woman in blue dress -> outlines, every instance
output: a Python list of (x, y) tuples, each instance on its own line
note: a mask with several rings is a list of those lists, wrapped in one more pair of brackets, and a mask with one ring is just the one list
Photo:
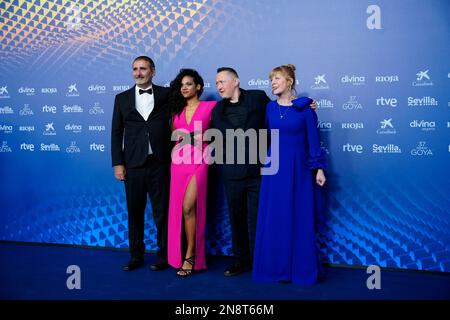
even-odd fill
[[(273, 175), (263, 175), (261, 185), (256, 233), (253, 273), (253, 280), (258, 281), (287, 281), (302, 285), (310, 285), (317, 282), (319, 267), (318, 256), (316, 250), (316, 194), (325, 183), (324, 167), (325, 163), (324, 154), (321, 148), (317, 126), (317, 113), (309, 107), (312, 100), (307, 97), (294, 98), (295, 73), (295, 65), (283, 65), (273, 69), (270, 75), (272, 86), (272, 93), (279, 98), (268, 103), (266, 111), (266, 118), (268, 129), (279, 129), (279, 171)], [(272, 162), (274, 161), (276, 146), (273, 140), (268, 152)]]

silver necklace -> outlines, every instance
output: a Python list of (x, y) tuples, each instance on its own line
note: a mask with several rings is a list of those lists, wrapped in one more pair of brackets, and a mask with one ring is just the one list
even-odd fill
[(281, 112), (281, 108), (279, 104), (278, 105), (279, 112), (280, 118), (281, 119), (283, 119), (287, 113), (290, 107), (291, 106), (285, 106), (286, 111), (283, 113)]

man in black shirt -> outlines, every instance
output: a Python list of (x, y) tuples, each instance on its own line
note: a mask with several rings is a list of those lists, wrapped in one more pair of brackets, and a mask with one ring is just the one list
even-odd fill
[[(223, 166), (223, 172), (224, 186), (229, 210), (232, 236), (232, 246), (236, 261), (224, 271), (224, 276), (230, 276), (251, 270), (256, 227), (256, 221), (258, 206), (258, 198), (260, 186), (260, 173), (261, 165), (259, 161), (251, 163), (249, 153), (258, 154), (258, 150), (249, 150), (249, 147), (259, 149), (259, 141), (252, 145), (245, 132), (256, 130), (256, 139), (258, 139), (258, 131), (265, 128), (265, 108), (270, 99), (263, 90), (244, 90), (239, 87), (240, 82), (237, 72), (231, 68), (225, 67), (217, 69), (216, 84), (217, 90), (223, 99), (218, 102), (212, 113), (212, 126), (220, 130), (224, 138), (225, 145), (233, 145), (234, 151), (234, 158), (232, 163), (226, 162)], [(235, 135), (230, 139), (226, 132), (230, 129), (235, 130)], [(241, 145), (237, 144), (236, 140), (244, 136), (245, 144)], [(240, 163), (236, 160), (241, 156), (245, 156), (245, 163)]]

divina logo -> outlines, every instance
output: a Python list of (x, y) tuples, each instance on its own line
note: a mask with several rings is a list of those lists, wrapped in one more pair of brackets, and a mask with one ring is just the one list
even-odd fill
[(401, 149), (398, 145), (392, 144), (383, 145), (373, 144), (372, 147), (372, 152), (375, 153), (393, 153), (397, 154), (402, 153)]
[(317, 101), (318, 108), (334, 108), (334, 105), (330, 100), (326, 99), (319, 99), (321, 100)]
[(82, 125), (78, 124), (66, 124), (64, 128), (65, 128), (65, 131), (68, 131), (74, 133), (81, 133), (82, 129)]
[(316, 90), (325, 90), (329, 89), (329, 85), (328, 85), (325, 77), (326, 75), (324, 74), (320, 74), (322, 75), (316, 75), (318, 76), (314, 77), (314, 83), (315, 84), (311, 85), (311, 89)]
[(325, 122), (319, 121), (318, 126), (317, 126), (320, 130), (321, 131), (331, 131), (332, 129), (332, 123), (330, 122)]
[(434, 131), (436, 127), (436, 125), (435, 121), (416, 120), (414, 120), (410, 122), (410, 127), (413, 128), (417, 128), (422, 130), (423, 131)]
[(428, 106), (433, 107), (438, 106), (438, 101), (433, 97), (427, 96), (425, 96), (421, 98), (408, 97), (408, 106), (419, 107), (424, 106)]
[(365, 76), (358, 76), (354, 75), (348, 76), (350, 75), (346, 75), (341, 78), (341, 82), (345, 84), (351, 84), (357, 86), (366, 84), (365, 83)]
[(397, 75), (378, 75), (380, 76), (375, 76), (375, 82), (378, 83), (388, 83), (399, 82), (399, 76)]
[(13, 132), (13, 126), (9, 125), (0, 125), (0, 132), (2, 132), (6, 134), (9, 134)]
[(267, 79), (263, 79), (257, 78), (259, 79), (252, 79), (248, 81), (248, 85), (251, 87), (253, 87), (255, 86), (259, 88), (268, 88), (270, 84), (270, 81)]
[(106, 86), (102, 85), (95, 84), (91, 84), (88, 88), (89, 93), (90, 92), (94, 92), (98, 94), (104, 94), (106, 91)]
[(19, 95), (20, 94), (24, 94), (30, 96), (35, 95), (35, 88), (24, 87), (20, 87), (18, 90)]
[(412, 86), (431, 86), (433, 85), (433, 81), (432, 83), (429, 73), (429, 69), (428, 69), (424, 71), (420, 71), (416, 73), (416, 77), (415, 81), (412, 82)]

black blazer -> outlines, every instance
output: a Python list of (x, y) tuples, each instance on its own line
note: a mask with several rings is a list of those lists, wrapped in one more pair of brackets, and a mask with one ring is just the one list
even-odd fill
[(137, 110), (135, 106), (135, 86), (123, 92), (116, 95), (112, 120), (111, 137), (111, 144), (112, 166), (120, 165), (124, 165), (128, 168), (133, 168), (138, 167), (144, 164), (148, 155), (148, 141), (150, 141), (152, 152), (159, 161), (169, 163), (170, 159), (171, 132), (170, 131), (170, 113), (168, 109), (168, 95), (169, 89), (159, 86), (153, 84), (154, 104), (154, 108), (146, 122)]
[[(234, 164), (226, 164), (226, 147), (227, 143), (233, 143), (233, 141), (227, 141), (226, 136), (226, 129), (236, 129), (226, 116), (225, 113), (226, 104), (224, 100), (220, 100), (213, 110), (211, 118), (212, 118), (211, 126), (221, 131), (224, 138), (224, 144), (223, 156), (224, 154), (223, 177), (226, 179), (239, 179), (250, 176), (255, 177), (260, 176), (261, 164), (258, 157), (258, 163), (254, 164), (249, 164), (249, 139), (245, 138), (245, 154), (246, 160), (244, 164), (237, 164), (237, 156), (238, 152), (243, 152), (243, 150), (238, 150), (237, 138), (234, 139)], [(245, 131), (249, 129), (256, 129), (258, 138), (258, 129), (266, 129), (265, 118), (265, 114), (266, 106), (270, 100), (264, 91), (260, 90), (248, 90), (240, 89), (243, 100), (244, 98), (247, 109), (245, 124), (242, 129)], [(259, 137), (257, 143), (259, 149)]]

